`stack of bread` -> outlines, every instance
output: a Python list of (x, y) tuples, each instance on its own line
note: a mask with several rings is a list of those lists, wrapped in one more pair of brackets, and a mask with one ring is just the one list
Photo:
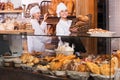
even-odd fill
[(73, 19), (70, 29), (71, 32), (87, 32), (88, 31), (89, 23), (90, 19), (89, 19), (88, 15), (78, 15), (77, 18)]
[(22, 54), (20, 58), (23, 64), (25, 64), (29, 66), (32, 66), (38, 63), (39, 63), (39, 58), (33, 56), (29, 53), (26, 53)]
[(22, 54), (20, 58), (22, 62), (23, 63), (29, 66), (33, 66), (37, 69), (35, 70), (40, 70), (44, 72), (44, 71), (48, 71), (48, 70), (52, 72), (55, 71), (73, 71), (73, 73), (79, 72), (86, 73), (97, 74), (97, 76), (101, 76), (101, 75), (106, 77), (110, 76), (114, 76), (116, 72), (116, 71), (120, 66), (119, 62), (120, 56), (120, 51), (117, 51), (116, 54), (109, 55), (111, 54), (105, 55), (100, 55), (96, 56), (96, 57), (92, 55), (84, 58), (82, 59), (77, 58), (76, 56), (72, 54), (70, 55), (66, 55), (59, 53), (61, 54), (55, 54), (57, 55), (52, 57), (50, 56), (46, 56), (42, 58), (38, 58), (34, 56), (33, 55), (28, 53)]
[(95, 33), (106, 33), (110, 31), (99, 28), (96, 28), (94, 29), (89, 29), (88, 32)]
[(73, 12), (75, 12), (75, 0), (51, 0), (51, 3), (48, 10), (49, 14), (54, 15), (56, 15), (56, 9), (58, 4), (62, 2), (63, 3), (67, 6), (68, 11), (69, 15), (73, 15)]
[(22, 7), (20, 6), (17, 8), (15, 8), (13, 3), (9, 1), (7, 2), (0, 2), (0, 10), (10, 10), (8, 11), (13, 10), (22, 10)]
[(30, 22), (23, 22), (18, 20), (14, 18), (12, 18), (8, 17), (4, 19), (2, 23), (0, 23), (0, 30), (28, 30), (32, 29), (32, 26)]
[(12, 2), (8, 1), (9, 2), (4, 3), (6, 2), (0, 2), (0, 10), (14, 10), (14, 4)]
[(5, 3), (4, 11), (5, 10), (14, 10), (14, 4), (13, 3), (8, 1), (9, 2)]
[(91, 35), (92, 36), (97, 36), (108, 37), (113, 36), (114, 33), (115, 35), (115, 32), (110, 31), (99, 28), (95, 28), (93, 29), (89, 29), (87, 33)]
[(15, 19), (7, 18), (6, 18), (3, 23), (0, 23), (0, 30), (14, 30), (14, 23)]

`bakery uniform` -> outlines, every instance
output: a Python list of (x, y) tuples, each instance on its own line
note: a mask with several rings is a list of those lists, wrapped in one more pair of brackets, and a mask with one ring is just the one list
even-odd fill
[[(32, 28), (34, 29), (34, 35), (37, 35), (35, 36), (29, 36), (27, 37), (28, 41), (28, 51), (30, 52), (34, 51), (39, 52), (43, 52), (45, 49), (45, 43), (50, 43), (51, 42), (51, 38), (50, 37), (42, 36), (40, 35), (46, 35), (46, 33), (44, 32), (47, 25), (47, 23), (46, 22), (42, 22), (41, 25), (40, 25), (36, 19), (31, 19)], [(41, 36), (36, 36), (39, 35)]]
[(60, 20), (56, 26), (56, 35), (69, 35), (70, 33), (69, 29), (72, 22), (72, 20), (63, 21), (61, 18)]
[[(63, 21), (61, 18), (60, 20), (56, 26), (56, 34), (57, 36), (61, 36), (63, 37), (59, 37), (60, 42), (62, 40), (64, 42), (68, 42), (70, 44), (71, 48), (73, 44), (75, 46), (74, 51), (75, 52), (80, 52), (85, 53), (86, 51), (86, 50), (83, 45), (79, 37), (73, 37), (68, 35), (70, 35), (71, 32), (69, 31), (72, 21), (72, 20)], [(70, 36), (68, 37), (64, 37), (66, 36)]]

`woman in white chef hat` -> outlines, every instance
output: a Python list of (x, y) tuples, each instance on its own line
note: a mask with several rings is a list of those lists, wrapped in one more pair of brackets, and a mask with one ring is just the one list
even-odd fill
[[(69, 36), (71, 32), (70, 33), (70, 29), (69, 31), (72, 21), (72, 20), (67, 19), (68, 15), (68, 13), (66, 5), (63, 3), (59, 3), (56, 10), (57, 16), (57, 17), (61, 18), (60, 19), (56, 26), (56, 35), (61, 36)], [(75, 46), (74, 50), (75, 54), (76, 52), (85, 53), (86, 51), (86, 50), (83, 45), (80, 39), (81, 38), (75, 37), (60, 37), (59, 40), (61, 41), (62, 39), (63, 42), (67, 42), (71, 45), (70, 46), (74, 45)]]
[(41, 14), (40, 10), (38, 6), (35, 6), (30, 9), (31, 21), (32, 27), (34, 30), (34, 36), (30, 36), (28, 36), (28, 51), (31, 52), (35, 51), (36, 52), (43, 52), (45, 49), (45, 45), (46, 43), (50, 43), (51, 42), (51, 38), (50, 37), (42, 36), (35, 36), (36, 35), (47, 35), (47, 33), (45, 33), (45, 30), (47, 26), (47, 23), (45, 21), (47, 18), (47, 14), (44, 15), (44, 17), (43, 22), (42, 20), (40, 24), (39, 22)]

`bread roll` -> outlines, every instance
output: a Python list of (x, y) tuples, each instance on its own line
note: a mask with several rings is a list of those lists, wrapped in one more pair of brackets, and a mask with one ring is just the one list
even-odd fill
[(95, 74), (100, 74), (100, 67), (96, 64), (92, 62), (87, 62), (86, 64), (91, 72)]
[(100, 73), (103, 75), (108, 76), (113, 75), (115, 71), (113, 67), (110, 66), (110, 64), (102, 64), (104, 65), (100, 66)]
[(48, 10), (49, 14), (55, 15), (56, 14), (56, 10), (57, 6), (61, 1), (62, 0), (51, 0), (51, 3)]

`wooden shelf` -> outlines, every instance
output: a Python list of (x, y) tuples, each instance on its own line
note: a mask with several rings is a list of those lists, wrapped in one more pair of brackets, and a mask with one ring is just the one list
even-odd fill
[(33, 34), (34, 32), (33, 28), (32, 30), (0, 30), (0, 34)]
[(24, 11), (22, 10), (0, 10), (0, 13), (22, 13)]

